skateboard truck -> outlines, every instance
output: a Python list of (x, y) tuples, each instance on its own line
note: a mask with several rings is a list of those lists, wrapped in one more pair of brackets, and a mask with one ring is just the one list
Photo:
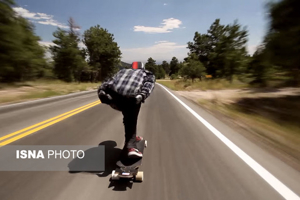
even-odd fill
[(124, 168), (126, 169), (117, 169), (112, 171), (112, 177), (111, 175), (112, 180), (119, 180), (121, 178), (133, 178), (135, 181), (142, 182), (144, 178), (143, 177), (143, 173), (142, 171), (138, 171), (138, 169), (128, 168)]
[[(111, 180), (119, 180), (120, 178), (133, 179), (136, 181), (141, 182), (143, 182), (144, 179), (143, 172), (138, 170), (141, 165), (142, 159), (141, 157), (140, 159), (128, 160), (124, 160), (130, 163), (126, 163), (125, 161), (125, 165), (120, 161), (117, 162), (117, 166), (120, 167), (112, 171)], [(146, 146), (147, 148), (147, 142), (145, 139), (138, 144), (138, 149), (140, 149), (143, 153), (143, 150)]]

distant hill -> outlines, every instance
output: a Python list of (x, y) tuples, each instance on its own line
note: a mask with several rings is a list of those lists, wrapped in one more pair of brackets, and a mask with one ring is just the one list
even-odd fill
[(122, 60), (119, 65), (118, 63), (118, 66), (116, 66), (120, 69), (127, 68), (131, 68), (131, 64), (123, 62)]

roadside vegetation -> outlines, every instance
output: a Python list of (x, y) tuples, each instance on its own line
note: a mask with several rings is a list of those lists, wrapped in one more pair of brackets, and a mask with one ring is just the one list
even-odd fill
[(189, 79), (187, 80), (182, 79), (180, 80), (174, 79), (176, 80), (157, 80), (157, 82), (170, 88), (173, 90), (178, 90), (182, 91), (183, 90), (187, 91), (198, 90), (213, 90), (228, 89), (247, 88), (248, 86), (247, 84), (236, 79), (233, 80), (231, 84), (227, 79), (211, 79), (199, 81), (197, 79), (193, 81)]
[(75, 82), (71, 83), (67, 83), (63, 81), (59, 80), (38, 80), (34, 81), (28, 81), (20, 83), (0, 84), (0, 103), (1, 105), (9, 103), (14, 103), (21, 102), (27, 100), (31, 100), (62, 95), (76, 92), (87, 91), (97, 89), (100, 83), (77, 83)]
[[(77, 25), (73, 18), (68, 19), (69, 30), (59, 28), (53, 33), (54, 39), (51, 45), (44, 45), (40, 43), (40, 38), (35, 34), (33, 23), (18, 15), (12, 8), (17, 6), (13, 0), (5, 0), (0, 2), (0, 24), (0, 103), (16, 102), (30, 99), (34, 99), (66, 94), (73, 92), (94, 89), (99, 85), (102, 80), (111, 75), (119, 69), (130, 66), (126, 63), (120, 61), (121, 52), (118, 45), (114, 40), (114, 36), (108, 30), (97, 25), (91, 27), (81, 35), (79, 33), (80, 26)], [(44, 56), (48, 53), (48, 57)]]
[(297, 0), (282, 0), (266, 4), (266, 10), (269, 19), (268, 30), (262, 43), (253, 55), (249, 55), (246, 50), (246, 44), (248, 33), (237, 21), (230, 25), (222, 25), (219, 19), (214, 22), (206, 33), (200, 33), (196, 32), (192, 42), (188, 42), (189, 54), (183, 63), (178, 63), (175, 73), (169, 72), (168, 78), (156, 81), (174, 90), (179, 94), (196, 102), (220, 119), (231, 125), (244, 131), (246, 137), (252, 138), (254, 142), (260, 144), (270, 150), (274, 147), (276, 154), (285, 155), (280, 157), (300, 170), (300, 87), (300, 33), (300, 8)]
[(300, 100), (299, 96), (293, 95), (289, 96), (283, 95), (275, 95), (278, 97), (264, 97), (258, 98), (256, 92), (246, 97), (242, 97), (234, 93), (234, 98), (225, 100), (219, 97), (215, 93), (213, 98), (209, 100), (200, 98), (192, 99), (202, 107), (206, 109), (219, 119), (235, 129), (241, 134), (253, 141), (253, 142), (277, 155), (286, 162), (300, 171), (300, 134), (299, 117), (300, 119), (299, 110), (300, 110), (298, 102)]

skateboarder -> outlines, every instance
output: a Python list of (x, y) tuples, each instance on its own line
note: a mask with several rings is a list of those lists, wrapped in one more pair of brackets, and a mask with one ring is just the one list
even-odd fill
[(111, 78), (103, 83), (98, 89), (98, 95), (101, 102), (109, 105), (113, 108), (117, 110), (122, 112), (123, 116), (123, 121), (125, 128), (125, 141), (124, 150), (127, 149), (129, 158), (134, 158), (143, 156), (141, 152), (137, 148), (136, 142), (144, 139), (141, 137), (137, 136), (136, 132), (137, 128), (137, 120), (141, 105), (149, 96), (153, 90), (155, 85), (155, 77), (153, 73), (146, 70), (144, 64), (141, 62), (133, 62), (130, 69), (122, 69)]

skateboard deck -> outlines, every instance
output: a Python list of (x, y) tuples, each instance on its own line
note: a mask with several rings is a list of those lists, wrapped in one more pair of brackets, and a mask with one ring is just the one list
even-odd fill
[[(118, 168), (112, 172), (112, 180), (119, 180), (119, 178), (133, 178), (138, 181), (143, 181), (143, 172), (142, 172), (138, 170), (139, 168), (142, 164), (142, 159), (144, 158), (128, 158), (126, 149), (125, 151), (124, 149), (121, 154), (119, 159), (116, 164)], [(137, 143), (137, 148), (140, 152), (144, 153), (144, 149), (147, 145), (147, 141), (145, 140), (143, 140)]]

